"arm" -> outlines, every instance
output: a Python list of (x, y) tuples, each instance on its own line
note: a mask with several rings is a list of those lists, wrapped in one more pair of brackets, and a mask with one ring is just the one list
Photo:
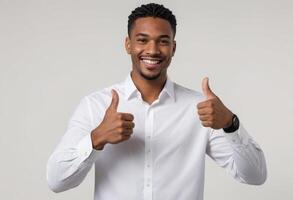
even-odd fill
[[(204, 94), (207, 99), (197, 105), (199, 117), (203, 126), (211, 128), (211, 132), (207, 146), (206, 153), (221, 166), (225, 168), (237, 180), (244, 183), (257, 185), (262, 184), (265, 182), (267, 175), (266, 165), (264, 155), (261, 149), (248, 134), (241, 124), (234, 129), (233, 117), (235, 119), (233, 114), (210, 89), (207, 78), (205, 78), (202, 85)], [(233, 133), (225, 133), (223, 129), (230, 132), (232, 126)]]
[(99, 153), (97, 150), (93, 149), (92, 145), (91, 136), (92, 122), (88, 99), (84, 98), (80, 103), (70, 120), (67, 130), (65, 134), (49, 159), (47, 165), (47, 178), (48, 184), (51, 190), (55, 192), (61, 192), (77, 186), (82, 182), (91, 168), (97, 157)]
[(226, 169), (237, 181), (248, 184), (257, 185), (263, 184), (266, 180), (267, 174), (265, 159), (263, 152), (259, 146), (252, 138), (247, 132), (241, 124), (240, 128), (236, 131), (232, 133), (226, 133), (221, 129), (217, 130), (211, 129), (210, 138), (207, 147), (206, 151), (209, 156), (220, 166)]
[(83, 181), (89, 171), (106, 144), (116, 144), (129, 139), (133, 132), (134, 124), (133, 122), (134, 118), (132, 114), (128, 113), (121, 113), (117, 112), (119, 97), (117, 92), (113, 89), (112, 94), (112, 102), (106, 111), (103, 119), (99, 126), (92, 130), (93, 124), (92, 113), (88, 98), (83, 99), (70, 120), (68, 128), (60, 143), (51, 156), (48, 161), (47, 168), (47, 180), (50, 188), (55, 192), (61, 192), (77, 186)]

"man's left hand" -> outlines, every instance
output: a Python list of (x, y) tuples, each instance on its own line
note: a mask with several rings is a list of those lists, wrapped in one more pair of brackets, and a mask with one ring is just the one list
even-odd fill
[(233, 114), (222, 102), (212, 91), (209, 86), (209, 81), (207, 77), (205, 77), (202, 82), (202, 87), (203, 93), (206, 98), (206, 100), (197, 104), (198, 114), (203, 126), (206, 127), (210, 127), (214, 129), (218, 129), (225, 128), (229, 127), (232, 123)]

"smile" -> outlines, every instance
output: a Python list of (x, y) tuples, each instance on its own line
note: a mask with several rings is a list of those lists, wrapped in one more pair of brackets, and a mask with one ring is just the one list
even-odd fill
[(163, 60), (158, 58), (141, 58), (141, 60), (143, 63), (145, 65), (149, 68), (154, 68), (158, 67)]

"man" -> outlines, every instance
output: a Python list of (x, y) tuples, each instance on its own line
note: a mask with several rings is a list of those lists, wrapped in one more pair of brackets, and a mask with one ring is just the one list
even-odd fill
[(167, 76), (167, 70), (176, 49), (175, 35), (176, 31), (176, 20), (171, 11), (163, 6), (152, 3), (138, 7), (129, 15), (128, 28), (128, 36), (125, 42), (125, 47), (132, 60), (132, 70), (125, 81), (89, 95), (83, 99), (70, 120), (67, 132), (54, 152), (49, 159), (47, 169), (47, 177), (50, 188), (57, 193), (75, 187), (81, 183), (94, 163), (95, 165), (95, 200), (136, 200), (140, 199), (179, 200), (203, 199), (205, 155), (209, 155), (219, 165), (227, 170), (238, 181), (249, 184), (262, 184), (266, 179), (266, 167), (264, 155), (261, 149), (245, 130), (236, 115), (232, 113), (210, 89), (207, 78), (203, 79), (202, 86), (203, 94), (194, 91), (183, 87), (171, 81)]

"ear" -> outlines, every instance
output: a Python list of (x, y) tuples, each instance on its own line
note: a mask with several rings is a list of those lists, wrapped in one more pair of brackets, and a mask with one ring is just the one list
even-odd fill
[(131, 51), (129, 50), (131, 49), (130, 38), (127, 36), (125, 39), (125, 48), (128, 54), (130, 54)]
[(173, 43), (173, 47), (172, 58), (174, 56), (176, 49), (176, 41), (174, 39)]

